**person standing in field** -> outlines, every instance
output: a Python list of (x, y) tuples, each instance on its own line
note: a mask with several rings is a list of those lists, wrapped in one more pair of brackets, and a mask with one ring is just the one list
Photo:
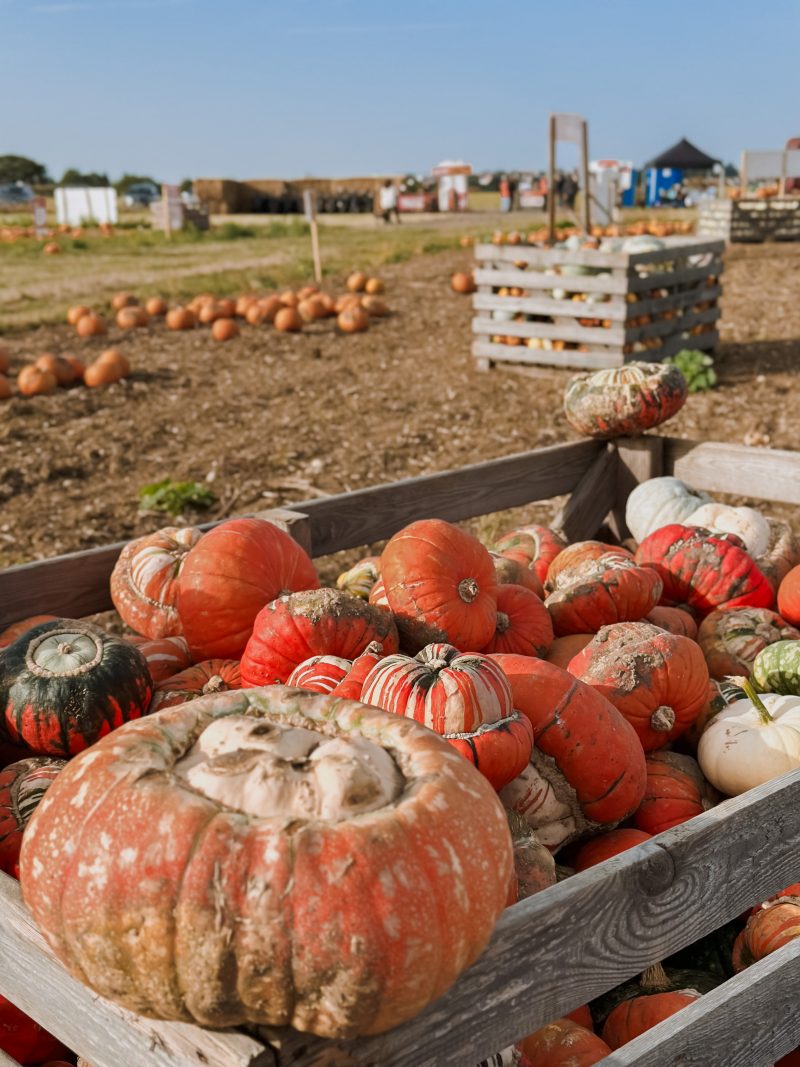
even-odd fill
[(504, 174), (499, 183), (500, 205), (500, 211), (504, 213), (509, 212), (511, 207), (511, 189), (509, 179)]
[(392, 214), (399, 225), (400, 220), (397, 204), (397, 190), (391, 181), (387, 179), (381, 188), (379, 194), (379, 204), (383, 219), (385, 223), (390, 223)]

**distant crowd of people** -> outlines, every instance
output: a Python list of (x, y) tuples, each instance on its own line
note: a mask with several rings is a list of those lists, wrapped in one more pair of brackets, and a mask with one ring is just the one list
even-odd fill
[[(543, 197), (546, 206), (549, 192), (547, 175), (543, 172), (532, 176), (530, 180), (517, 182), (513, 177), (504, 174), (499, 181), (500, 210), (505, 213), (519, 208), (519, 192), (530, 191)], [(556, 204), (569, 210), (574, 210), (576, 199), (579, 189), (578, 175), (576, 171), (567, 172), (557, 171), (555, 182)]]

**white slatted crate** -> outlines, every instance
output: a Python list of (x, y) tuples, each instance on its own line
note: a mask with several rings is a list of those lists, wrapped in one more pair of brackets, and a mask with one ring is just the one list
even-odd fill
[(700, 205), (698, 219), (698, 234), (708, 237), (718, 237), (732, 243), (759, 243), (770, 240), (781, 241), (800, 241), (800, 197), (711, 201)]
[(473, 331), (476, 336), (472, 348), (479, 369), (488, 369), (492, 364), (507, 363), (595, 369), (618, 366), (634, 359), (656, 361), (686, 348), (713, 349), (717, 343), (724, 240), (680, 237), (663, 238), (666, 248), (639, 252), (604, 252), (592, 249), (572, 250), (486, 244), (476, 246), (476, 259)]

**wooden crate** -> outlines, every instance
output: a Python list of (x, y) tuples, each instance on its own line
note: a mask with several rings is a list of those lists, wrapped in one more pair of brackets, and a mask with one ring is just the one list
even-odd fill
[[(474, 341), (472, 350), (480, 370), (499, 363), (531, 364), (592, 369), (619, 366), (633, 359), (658, 360), (687, 347), (709, 350), (716, 346), (724, 241), (670, 236), (662, 250), (636, 253), (552, 249), (486, 244), (476, 246)], [(592, 268), (593, 275), (575, 275), (575, 269)], [(507, 343), (506, 338), (520, 339), (518, 344)], [(563, 290), (564, 299), (553, 296)]]
[(768, 240), (783, 241), (800, 241), (800, 198), (779, 198), (711, 201), (700, 205), (697, 231), (700, 236), (721, 238), (728, 242), (760, 243)]
[[(442, 998), (414, 1020), (386, 1034), (353, 1042), (330, 1042), (290, 1031), (207, 1031), (190, 1025), (149, 1021), (104, 1001), (68, 975), (46, 947), (21, 902), (17, 882), (0, 875), (0, 991), (98, 1067), (468, 1067), (691, 943), (796, 879), (800, 842), (800, 771), (721, 804), (687, 823), (505, 910), (485, 953)], [(701, 489), (800, 506), (800, 453), (647, 436), (614, 444), (583, 441), (515, 455), (460, 469), (299, 504), (272, 517), (318, 556), (385, 538), (413, 519), (434, 516), (454, 521), (571, 493), (557, 521), (571, 540), (591, 536), (609, 513), (620, 523), (629, 489), (645, 478), (670, 473)], [(765, 1067), (800, 1043), (796, 990), (800, 975), (799, 940), (759, 962), (604, 1060), (610, 1067)], [(87, 614), (109, 607), (107, 579), (121, 547), (117, 545), (0, 571), (0, 624), (33, 613)]]

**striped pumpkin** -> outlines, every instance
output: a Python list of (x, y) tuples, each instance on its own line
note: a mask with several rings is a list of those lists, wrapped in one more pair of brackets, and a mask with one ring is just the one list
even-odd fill
[(362, 702), (414, 719), (441, 735), (470, 732), (487, 723), (495, 723), (510, 716), (513, 710), (511, 688), (501, 668), (481, 654), (462, 654), (455, 647), (445, 644), (430, 644), (413, 658), (400, 654), (389, 656), (379, 662), (366, 677), (361, 697)]
[(542, 583), (546, 580), (550, 565), (563, 549), (567, 547), (567, 543), (559, 534), (547, 527), (534, 524), (528, 524), (505, 533), (496, 541), (493, 547), (495, 551), (508, 558), (515, 560), (535, 572)]
[(341, 657), (326, 655), (320, 655), (311, 657), (303, 661), (292, 671), (287, 680), (287, 685), (320, 693), (331, 693), (348, 674), (352, 666), (353, 661)]
[(48, 788), (66, 764), (65, 760), (43, 757), (31, 757), (11, 764), (0, 771), (0, 870), (14, 877), (19, 878), (19, 857), (23, 834), (29, 820)]
[(350, 668), (347, 674), (336, 686), (332, 691), (332, 695), (353, 700), (360, 700), (364, 681), (372, 669), (384, 656), (383, 645), (379, 642), (373, 640), (359, 656), (352, 660)]
[(194, 527), (165, 527), (155, 533), (130, 542), (122, 551), (113, 570), (110, 582), (111, 595), (114, 606), (125, 623), (136, 632), (152, 639), (182, 634), (183, 630), (177, 608), (178, 580), (186, 555), (202, 534)]
[(187, 642), (184, 637), (179, 635), (153, 640), (136, 635), (126, 635), (125, 640), (139, 649), (147, 662), (153, 682), (157, 685), (191, 665), (191, 658)]

